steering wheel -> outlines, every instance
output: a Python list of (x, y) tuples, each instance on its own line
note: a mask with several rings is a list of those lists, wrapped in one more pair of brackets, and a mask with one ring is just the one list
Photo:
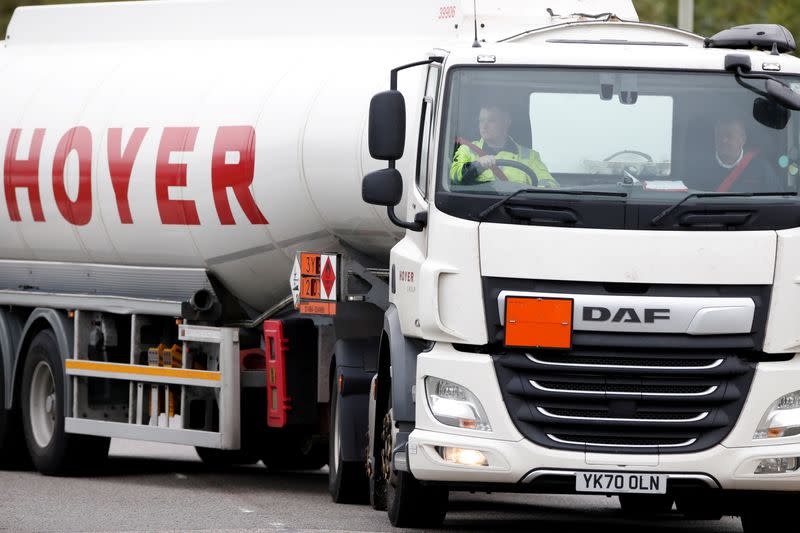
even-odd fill
[(500, 159), (496, 159), (495, 166), (506, 166), (510, 167), (515, 168), (525, 173), (531, 178), (531, 183), (534, 187), (538, 187), (539, 183), (538, 178), (535, 173), (531, 168), (524, 164), (514, 160)]
[[(643, 172), (646, 164), (637, 163), (633, 163), (622, 168), (623, 183), (634, 183)], [(632, 154), (642, 158), (648, 163), (653, 163), (653, 158), (649, 154), (635, 150), (621, 150), (605, 158), (603, 161), (608, 162), (618, 156), (625, 154)]]
[(614, 158), (620, 155), (627, 154), (633, 154), (643, 158), (648, 162), (653, 163), (653, 158), (648, 154), (640, 151), (634, 150), (623, 150), (615, 153), (605, 158), (603, 161), (609, 161)]

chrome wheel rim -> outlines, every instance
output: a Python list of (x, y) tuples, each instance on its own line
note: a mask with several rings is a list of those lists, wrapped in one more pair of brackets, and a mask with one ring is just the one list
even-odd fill
[(55, 383), (50, 366), (46, 362), (42, 361), (37, 364), (32, 374), (29, 402), (29, 414), (32, 433), (37, 445), (42, 448), (46, 447), (51, 441), (54, 433), (56, 420), (56, 400)]

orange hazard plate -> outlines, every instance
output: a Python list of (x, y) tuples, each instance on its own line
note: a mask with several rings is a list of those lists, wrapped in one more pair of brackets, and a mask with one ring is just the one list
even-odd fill
[(573, 305), (573, 299), (559, 299), (532, 297), (507, 297), (505, 315), (505, 346), (567, 349), (571, 348)]
[(324, 315), (336, 315), (336, 302), (307, 302), (301, 301), (299, 304), (299, 310), (301, 314)]

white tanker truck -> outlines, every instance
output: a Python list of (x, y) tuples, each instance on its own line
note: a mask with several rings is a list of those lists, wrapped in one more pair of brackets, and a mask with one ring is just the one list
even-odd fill
[[(693, 519), (741, 514), (746, 532), (778, 527), (792, 512), (800, 485), (800, 310), (797, 175), (800, 170), (800, 69), (791, 35), (779, 26), (742, 26), (709, 38), (639, 22), (631, 2), (579, 0), (546, 6), (515, 0), (387, 5), (349, 0), (291, 7), (253, 0), (186, 1), (19, 8), (0, 52), (0, 146), (4, 160), (0, 220), (0, 461), (10, 466), (29, 460), (44, 474), (69, 474), (101, 462), (112, 436), (193, 445), (205, 462), (263, 463), (272, 468), (311, 468), (330, 463), (330, 490), (335, 502), (369, 501), (396, 525), (431, 527), (445, 519), (449, 490), (617, 494), (624, 510), (644, 515), (676, 510)], [(489, 121), (507, 141), (491, 152)]]

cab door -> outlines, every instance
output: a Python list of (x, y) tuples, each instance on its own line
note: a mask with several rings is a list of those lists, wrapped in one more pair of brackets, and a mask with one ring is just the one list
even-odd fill
[[(414, 180), (407, 179), (408, 191), (406, 200), (405, 220), (412, 221), (421, 216), (427, 216), (433, 189), (432, 183), (435, 166), (433, 159), (434, 145), (433, 133), (434, 120), (441, 73), (441, 67), (437, 63), (428, 66), (425, 78), (425, 90), (419, 106), (409, 106), (409, 109), (420, 109), (419, 128), (416, 146), (416, 160)], [(420, 336), (419, 306), (425, 303), (419, 301), (419, 280), (420, 268), (427, 256), (428, 230), (427, 226), (421, 231), (406, 230), (405, 237), (392, 249), (390, 299), (398, 308), (404, 334), (410, 336)]]

